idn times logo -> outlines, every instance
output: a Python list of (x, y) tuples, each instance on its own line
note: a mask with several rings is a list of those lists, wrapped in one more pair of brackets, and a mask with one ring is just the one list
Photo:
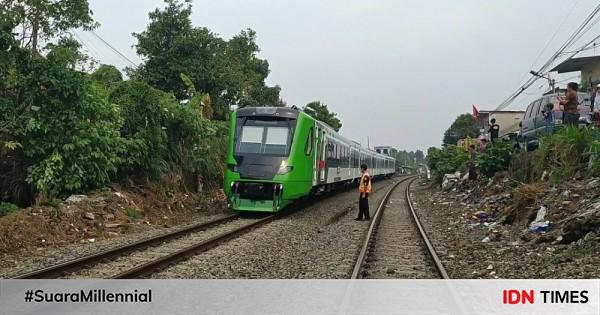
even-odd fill
[(534, 304), (538, 303), (547, 304), (583, 304), (588, 303), (589, 299), (587, 290), (541, 290), (539, 291), (523, 289), (506, 289), (502, 291), (502, 304), (511, 305)]

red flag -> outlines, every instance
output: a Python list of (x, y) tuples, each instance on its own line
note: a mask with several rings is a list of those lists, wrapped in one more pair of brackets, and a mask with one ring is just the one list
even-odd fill
[(476, 121), (478, 118), (479, 112), (475, 106), (476, 105), (472, 105), (472, 116)]

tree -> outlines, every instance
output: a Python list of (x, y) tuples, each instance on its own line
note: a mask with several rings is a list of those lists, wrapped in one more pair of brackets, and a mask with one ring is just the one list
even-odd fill
[(103, 64), (90, 75), (92, 80), (100, 83), (107, 88), (109, 88), (122, 81), (123, 80), (121, 72), (113, 65), (107, 65)]
[(457, 144), (458, 140), (468, 138), (475, 138), (479, 136), (480, 132), (479, 127), (476, 122), (470, 114), (462, 114), (457, 117), (450, 127), (446, 130), (444, 134), (443, 143), (447, 145), (450, 144)]
[(331, 127), (336, 131), (339, 131), (342, 126), (341, 121), (337, 118), (337, 114), (333, 112), (330, 112), (327, 106), (318, 101), (313, 101), (304, 106), (303, 110), (309, 115), (318, 120), (327, 124)]
[(104, 93), (91, 82), (86, 74), (72, 69), (71, 65), (76, 64), (80, 57), (73, 43), (69, 41), (60, 41), (58, 45), (52, 45), (46, 58), (37, 58), (33, 52), (20, 48), (14, 48), (14, 63), (10, 65), (12, 78), (5, 82), (0, 83), (0, 121), (7, 122), (10, 127), (1, 131), (0, 138), (12, 144), (0, 163), (0, 187), (4, 195), (0, 197), (23, 201), (22, 191), (36, 191), (42, 195), (51, 197), (98, 186), (108, 182), (110, 178), (116, 171), (121, 161), (119, 154), (123, 146), (118, 131), (121, 123), (119, 107), (107, 102)]
[(194, 27), (191, 22), (192, 7), (189, 0), (166, 0), (166, 7), (149, 13), (150, 22), (146, 30), (140, 33), (133, 33), (137, 40), (136, 48), (138, 53), (147, 60), (138, 68), (129, 71), (132, 78), (145, 81), (154, 87), (175, 94), (178, 100), (189, 100), (188, 88), (181, 78), (181, 74), (187, 75), (199, 93), (209, 93), (216, 118), (224, 118), (230, 105), (249, 106), (282, 105), (279, 97), (280, 87), (267, 87), (265, 80), (269, 73), (268, 61), (257, 58), (259, 50), (256, 40), (256, 33), (248, 28), (228, 41), (224, 40), (204, 27)]
[(17, 25), (18, 40), (21, 46), (29, 49), (37, 55), (38, 51), (39, 43), (50, 38), (62, 36), (68, 30), (74, 28), (83, 28), (89, 30), (94, 28), (98, 25), (93, 19), (87, 0), (0, 0), (0, 7), (3, 7), (7, 14), (14, 17)]
[(417, 150), (415, 151), (415, 155), (416, 163), (418, 164), (423, 163), (425, 161), (425, 157), (423, 151), (419, 150)]

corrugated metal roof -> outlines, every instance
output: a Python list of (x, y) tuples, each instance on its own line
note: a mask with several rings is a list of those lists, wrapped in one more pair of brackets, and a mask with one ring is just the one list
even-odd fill
[(584, 57), (574, 58), (569, 59), (554, 67), (551, 71), (556, 71), (559, 73), (564, 73), (568, 72), (581, 71), (584, 66), (589, 64), (596, 63), (600, 63), (600, 56), (592, 56), (588, 57)]

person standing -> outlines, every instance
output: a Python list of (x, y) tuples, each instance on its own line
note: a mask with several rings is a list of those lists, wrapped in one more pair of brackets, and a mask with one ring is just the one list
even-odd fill
[[(591, 110), (591, 111), (596, 113), (599, 112), (600, 106), (600, 88), (600, 84), (598, 84), (593, 87), (593, 88), (590, 100), (591, 102), (591, 106), (590, 104)], [(599, 106), (597, 106), (595, 105), (599, 105)]]
[(368, 197), (372, 190), (371, 182), (371, 178), (367, 171), (367, 165), (363, 163), (360, 167), (361, 171), (361, 177), (359, 187), (359, 211), (358, 216), (355, 220), (360, 221), (364, 220), (362, 219), (370, 220), (369, 206), (368, 201)]
[(594, 88), (591, 97), (591, 104), (590, 108), (592, 117), (592, 120), (594, 124), (597, 128), (600, 128), (600, 84), (596, 84)]
[(493, 117), (490, 121), (490, 126), (488, 130), (488, 131), (490, 134), (490, 139), (492, 143), (494, 143), (498, 140), (499, 136), (500, 126), (496, 123), (496, 119), (494, 118)]
[(542, 112), (545, 124), (545, 128), (546, 134), (551, 135), (552, 135), (553, 131), (554, 123), (554, 116), (553, 114), (554, 104), (550, 103), (548, 103), (545, 108)]
[(559, 104), (563, 109), (563, 123), (566, 125), (577, 125), (579, 121), (578, 100), (577, 94), (578, 88), (578, 84), (574, 82), (569, 82), (567, 85), (567, 89), (566, 93), (564, 97), (559, 97)]

